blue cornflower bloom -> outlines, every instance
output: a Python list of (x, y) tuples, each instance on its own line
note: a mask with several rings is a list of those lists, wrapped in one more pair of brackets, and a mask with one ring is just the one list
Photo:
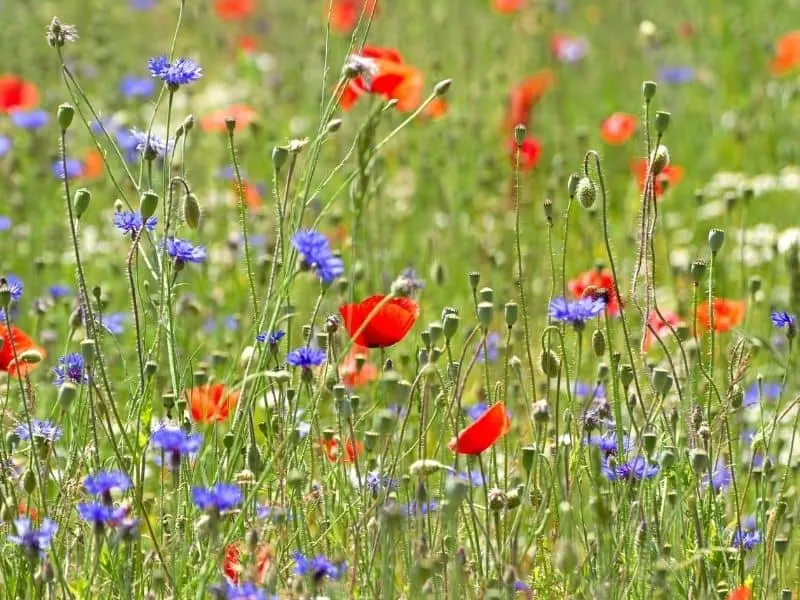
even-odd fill
[(791, 330), (796, 327), (796, 319), (793, 314), (783, 311), (773, 311), (771, 314), (771, 320), (774, 326), (778, 328), (787, 328)]
[(712, 488), (715, 492), (723, 491), (731, 485), (732, 481), (732, 474), (730, 466), (719, 461), (712, 472), (710, 479), (707, 473), (702, 479), (701, 484), (705, 489), (709, 484), (709, 480)]
[(333, 580), (338, 580), (346, 571), (346, 566), (344, 562), (336, 564), (323, 555), (321, 555), (311, 558), (307, 558), (297, 550), (292, 556), (296, 563), (295, 570), (295, 574), (302, 577), (309, 576), (316, 581), (319, 581), (326, 577)]
[(43, 519), (39, 529), (35, 530), (31, 528), (31, 521), (29, 517), (15, 519), (14, 523), (16, 531), (16, 535), (7, 535), (7, 540), (22, 547), (30, 554), (43, 557), (58, 529), (58, 524), (47, 518)]
[(156, 6), (156, 0), (129, 0), (130, 7), (136, 10), (150, 10)]
[(605, 310), (606, 305), (603, 299), (599, 298), (593, 298), (588, 296), (574, 301), (569, 301), (563, 297), (554, 298), (549, 304), (548, 313), (549, 317), (554, 320), (570, 323), (576, 327), (583, 326), (586, 321), (599, 315)]
[(130, 75), (126, 75), (122, 80), (120, 84), (120, 91), (125, 98), (135, 98), (139, 97), (146, 98), (152, 96), (155, 91), (155, 85), (152, 79)]
[(202, 436), (199, 434), (188, 434), (181, 429), (176, 427), (165, 426), (156, 430), (151, 434), (150, 443), (153, 447), (163, 452), (168, 456), (170, 465), (174, 466), (179, 465), (181, 457), (185, 455), (193, 455), (198, 451), (202, 442)]
[(485, 479), (479, 470), (474, 470), (469, 472), (463, 471), (454, 476), (464, 481), (473, 487), (480, 487), (485, 485)]
[(66, 382), (70, 382), (78, 385), (84, 383), (88, 383), (89, 377), (86, 371), (83, 356), (78, 353), (70, 353), (59, 358), (58, 362), (58, 366), (53, 369), (55, 377), (54, 382), (55, 386), (60, 386)]
[(209, 488), (195, 487), (192, 488), (192, 499), (195, 505), (201, 510), (217, 512), (222, 512), (230, 510), (238, 506), (243, 500), (243, 494), (239, 485), (219, 483)]
[(484, 344), (479, 341), (479, 347), (477, 360), (480, 364), (484, 362), (488, 355), (488, 362), (494, 362), (499, 357), (499, 349), (500, 335), (496, 332), (489, 332), (486, 337), (486, 351), (484, 354)]
[(310, 432), (311, 428), (311, 423), (303, 421), (298, 423), (296, 429), (300, 438), (300, 439), (304, 439)]
[[(67, 158), (66, 163), (66, 177), (70, 179), (80, 177), (83, 173), (83, 163), (77, 159)], [(57, 159), (52, 166), (52, 171), (55, 177), (61, 180), (65, 180), (65, 170), (61, 159)]]
[(597, 399), (598, 398), (606, 398), (606, 392), (602, 383), (590, 384), (578, 381), (573, 384), (573, 393), (577, 398), (582, 399), (589, 397)]
[(303, 346), (289, 352), (285, 361), (291, 366), (307, 369), (321, 365), (326, 361), (326, 353), (324, 350), (312, 348), (307, 346)]
[(465, 408), (465, 412), (468, 418), (472, 421), (474, 421), (480, 417), (489, 407), (488, 403), (479, 402)]
[(52, 299), (56, 302), (71, 295), (72, 292), (70, 287), (62, 284), (56, 284), (49, 287), (48, 291)]
[[(617, 454), (617, 439), (615, 431), (610, 431), (601, 435), (593, 433), (583, 438), (583, 444), (598, 448), (606, 457)], [(632, 449), (633, 444), (629, 437), (623, 434), (622, 446), (623, 452), (627, 453)]]
[(278, 344), (281, 339), (285, 336), (285, 331), (281, 330), (279, 330), (272, 332), (262, 332), (257, 334), (256, 339), (259, 343), (266, 343), (272, 346)]
[(747, 387), (744, 394), (742, 406), (747, 407), (755, 405), (762, 399), (775, 400), (779, 399), (782, 392), (782, 387), (780, 383), (772, 382), (762, 382), (760, 386), (757, 381)]
[(267, 596), (265, 591), (252, 582), (247, 581), (237, 585), (227, 582), (216, 588), (222, 593), (225, 600), (271, 600), (279, 598), (275, 595)]
[(81, 518), (94, 526), (98, 531), (102, 531), (106, 525), (115, 523), (125, 516), (125, 509), (119, 508), (96, 502), (90, 503), (80, 503), (76, 508)]
[(748, 531), (736, 530), (732, 533), (731, 544), (734, 547), (740, 547), (747, 551), (751, 550), (762, 541), (761, 531), (756, 530)]
[(161, 56), (150, 58), (148, 62), (148, 68), (152, 76), (162, 80), (173, 91), (177, 90), (181, 85), (186, 85), (200, 79), (203, 74), (202, 68), (194, 60), (185, 58), (178, 58), (171, 64), (165, 54)]
[(88, 493), (97, 496), (105, 496), (111, 493), (112, 490), (116, 489), (123, 493), (131, 487), (131, 480), (124, 472), (118, 471), (102, 471), (93, 475), (87, 476), (84, 480), (84, 487)]
[(373, 496), (377, 496), (381, 490), (392, 491), (397, 490), (397, 481), (386, 475), (382, 475), (377, 471), (369, 471), (364, 478), (364, 486), (370, 491)]
[[(128, 131), (129, 137), (122, 136), (121, 145), (124, 149), (129, 150), (132, 148), (137, 152), (144, 154), (146, 150), (160, 158), (164, 158), (169, 151), (171, 153), (174, 148), (174, 141), (165, 142), (165, 141), (151, 132), (149, 133), (132, 129)], [(120, 133), (117, 138), (120, 139)]]
[(604, 459), (601, 464), (601, 470), (604, 476), (610, 481), (623, 480), (627, 481), (649, 479), (653, 478), (659, 473), (660, 469), (659, 465), (655, 464), (649, 464), (642, 456), (638, 456), (633, 459), (625, 463), (619, 464), (612, 469)]
[(695, 77), (695, 69), (689, 66), (666, 66), (661, 68), (660, 73), (660, 80), (668, 84), (682, 84), (691, 82)]
[(44, 127), (49, 121), (50, 116), (48, 112), (44, 110), (38, 109), (39, 110), (21, 111), (15, 111), (11, 113), (11, 120), (14, 125), (21, 128), (34, 130)]
[(31, 421), (31, 430), (26, 423), (21, 423), (16, 426), (15, 431), (16, 436), (21, 440), (29, 440), (32, 432), (32, 438), (40, 438), (50, 443), (58, 441), (63, 435), (62, 429), (48, 420), (43, 421), (35, 419)]
[(8, 286), (12, 301), (18, 301), (21, 297), (23, 293), (24, 289), (24, 284), (22, 280), (15, 275), (8, 273), (10, 274), (5, 275), (6, 284)]
[(259, 519), (270, 520), (275, 523), (282, 523), (286, 521), (291, 521), (293, 518), (291, 514), (283, 508), (279, 506), (271, 506), (258, 504), (256, 507), (256, 514)]
[(239, 317), (233, 315), (229, 315), (225, 320), (225, 328), (230, 331), (236, 331), (239, 326)]
[(189, 241), (171, 237), (165, 241), (168, 256), (173, 258), (176, 262), (187, 263), (202, 263), (206, 258), (206, 251), (204, 246), (195, 246)]
[(113, 217), (113, 222), (115, 227), (122, 232), (132, 235), (136, 234), (143, 226), (149, 231), (153, 231), (157, 224), (157, 218), (153, 215), (144, 222), (142, 216), (139, 212), (129, 211), (121, 211), (115, 213)]
[(11, 219), (9, 217), (5, 216), (0, 216), (0, 231), (6, 231), (10, 229), (11, 229), (12, 223)]
[(326, 237), (318, 231), (312, 230), (300, 230), (293, 235), (292, 244), (301, 256), (304, 263), (316, 271), (323, 283), (328, 284), (344, 273), (344, 265), (342, 259), (333, 255)]
[(420, 503), (412, 501), (402, 506), (401, 509), (402, 514), (407, 517), (420, 515), (424, 516), (431, 512), (438, 510), (438, 503), (433, 500), (432, 501)]
[(12, 142), (8, 137), (4, 135), (0, 135), (0, 157), (2, 157), (10, 151), (12, 147)]
[(115, 313), (110, 313), (102, 316), (102, 327), (112, 335), (121, 335), (124, 331), (124, 325), (128, 318), (127, 313), (119, 312)]

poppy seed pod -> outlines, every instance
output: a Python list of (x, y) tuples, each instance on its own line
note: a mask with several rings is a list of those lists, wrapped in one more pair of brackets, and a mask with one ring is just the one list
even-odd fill
[(645, 81), (642, 85), (642, 92), (645, 102), (649, 103), (653, 98), (656, 94), (657, 88), (657, 83), (653, 81)]
[(434, 92), (436, 96), (443, 96), (447, 94), (452, 84), (452, 79), (446, 79), (438, 82), (434, 87)]
[(158, 364), (154, 361), (147, 361), (144, 367), (145, 377), (148, 379), (152, 377), (157, 372)]
[(146, 221), (153, 216), (158, 205), (158, 196), (154, 191), (148, 190), (143, 193), (140, 199), (140, 211), (143, 221)]
[(79, 188), (74, 195), (73, 206), (76, 218), (80, 219), (85, 212), (87, 210), (91, 200), (91, 194), (87, 188)]
[(577, 192), (578, 185), (581, 178), (578, 173), (571, 173), (568, 179), (567, 186), (568, 194), (570, 198), (574, 198)]
[(595, 203), (597, 195), (595, 186), (589, 177), (582, 177), (578, 182), (576, 189), (576, 196), (583, 207), (587, 209), (591, 208)]
[(533, 446), (524, 446), (522, 449), (522, 462), (524, 470), (529, 474), (532, 469), (533, 464), (536, 454), (536, 448)]
[(670, 123), (671, 117), (671, 113), (664, 111), (657, 111), (655, 115), (655, 128), (658, 135), (663, 135), (667, 129)]
[(694, 471), (699, 474), (707, 471), (709, 462), (708, 460), (708, 456), (705, 450), (697, 448), (692, 450), (690, 453), (690, 462)]
[(470, 272), (468, 276), (470, 288), (471, 290), (476, 291), (480, 282), (480, 273), (476, 271), (472, 271), (474, 272)]
[(493, 315), (494, 307), (490, 301), (481, 301), (477, 307), (477, 318), (482, 328), (487, 329), (491, 323)]
[(71, 104), (63, 103), (57, 107), (57, 121), (62, 132), (67, 130), (72, 123), (74, 117), (75, 109)]
[(59, 387), (58, 394), (58, 402), (62, 410), (67, 410), (77, 396), (77, 387), (70, 381), (64, 383)]
[(271, 157), (272, 159), (273, 167), (276, 173), (280, 172), (286, 161), (288, 157), (289, 153), (288, 148), (281, 146), (277, 146), (273, 148)]
[[(653, 176), (657, 176), (669, 166), (670, 162), (670, 155), (666, 146), (660, 143), (651, 156), (651, 167)], [(663, 187), (663, 181), (662, 183), (662, 189)]]
[(672, 378), (669, 373), (664, 369), (658, 368), (653, 370), (652, 380), (653, 386), (659, 395), (664, 396), (669, 392), (673, 382)]
[(711, 250), (712, 254), (716, 255), (723, 245), (725, 237), (724, 231), (720, 229), (716, 228), (712, 228), (709, 232), (708, 237), (708, 245)]
[(560, 361), (557, 355), (551, 350), (545, 350), (543, 349), (540, 355), (540, 366), (544, 374), (551, 378), (553, 378), (557, 376), (560, 370)]
[(522, 145), (525, 139), (527, 132), (527, 127), (523, 124), (520, 123), (515, 126), (514, 131), (514, 140), (517, 146), (518, 147)]
[(707, 267), (707, 263), (703, 260), (696, 260), (691, 263), (689, 270), (691, 276), (695, 284), (698, 284), (704, 277), (706, 273)]
[(32, 469), (27, 469), (23, 476), (23, 489), (30, 495), (36, 488), (36, 478), (35, 474)]
[(632, 366), (629, 364), (623, 364), (619, 366), (619, 377), (624, 389), (627, 390), (633, 381), (634, 377), (634, 372)]
[(478, 296), (480, 302), (493, 302), (494, 298), (494, 290), (489, 287), (484, 287), (479, 291)]
[(592, 343), (592, 349), (596, 357), (600, 358), (605, 355), (606, 347), (605, 337), (603, 333), (600, 329), (595, 329), (592, 334), (591, 345)]
[(518, 304), (514, 302), (506, 302), (504, 309), (504, 316), (506, 324), (510, 329), (517, 322), (518, 316)]

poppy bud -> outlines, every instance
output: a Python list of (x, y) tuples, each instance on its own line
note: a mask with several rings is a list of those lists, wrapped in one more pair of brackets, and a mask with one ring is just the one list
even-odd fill
[(505, 509), (507, 505), (507, 498), (505, 492), (497, 488), (492, 488), (488, 493), (489, 509), (496, 512)]
[(655, 114), (655, 128), (658, 135), (663, 135), (667, 129), (670, 123), (671, 117), (671, 113), (664, 111), (657, 111)]
[(711, 251), (713, 255), (716, 255), (723, 245), (725, 236), (724, 231), (716, 228), (712, 228), (709, 232), (708, 237), (708, 244)]
[(480, 324), (485, 331), (489, 326), (492, 320), (494, 307), (492, 303), (488, 301), (483, 301), (478, 304), (477, 309), (477, 317)]
[(520, 123), (515, 126), (514, 131), (514, 137), (517, 147), (520, 147), (523, 143), (526, 137), (527, 129), (525, 125)]
[(385, 435), (391, 433), (395, 425), (396, 419), (395, 413), (390, 410), (383, 410), (378, 413), (375, 418), (374, 423), (375, 428), (380, 434)]
[(478, 294), (478, 298), (480, 302), (493, 302), (494, 298), (494, 293), (493, 288), (485, 287), (480, 290)]
[(619, 366), (619, 377), (624, 389), (627, 390), (633, 381), (634, 377), (634, 372), (632, 366), (629, 364), (623, 364)]
[(557, 376), (560, 370), (560, 361), (557, 355), (551, 350), (545, 350), (543, 349), (540, 355), (540, 366), (542, 370), (549, 378), (553, 378)]
[(605, 337), (603, 333), (600, 329), (595, 329), (592, 334), (592, 340), (591, 338), (593, 352), (597, 358), (601, 358), (605, 353), (606, 348)]
[(577, 192), (578, 185), (582, 177), (577, 173), (571, 173), (568, 179), (567, 186), (568, 193), (570, 198), (574, 198)]
[(655, 449), (656, 444), (658, 436), (654, 431), (648, 431), (643, 434), (643, 443), (646, 454), (648, 458), (651, 458)]
[(82, 341), (80, 345), (81, 352), (84, 362), (87, 366), (87, 368), (92, 365), (95, 356), (96, 344), (94, 340), (90, 338), (87, 338)]
[[(651, 167), (653, 176), (659, 175), (670, 163), (670, 155), (666, 146), (660, 143), (651, 156)], [(662, 186), (663, 188), (663, 181)]]
[(536, 448), (533, 446), (524, 446), (522, 449), (522, 463), (526, 473), (530, 473), (532, 468), (534, 459), (536, 455)]
[(543, 206), (544, 212), (546, 219), (551, 226), (553, 222), (553, 202), (551, 198), (547, 197), (543, 202)]
[(705, 450), (697, 448), (690, 451), (690, 462), (695, 472), (699, 474), (707, 472), (708, 466), (708, 456)]
[(666, 470), (671, 468), (674, 466), (676, 458), (675, 452), (675, 448), (671, 447), (667, 447), (661, 455), (660, 462), (661, 466)]
[(304, 473), (298, 469), (291, 469), (288, 474), (287, 478), (287, 482), (290, 488), (294, 489), (295, 491), (299, 491), (304, 485), (306, 481), (306, 477)]
[(146, 221), (155, 214), (158, 203), (158, 196), (153, 190), (148, 190), (143, 193), (140, 199), (140, 211), (143, 221)]
[(755, 296), (761, 289), (762, 285), (762, 279), (758, 276), (751, 276), (748, 281), (748, 289), (751, 296)]
[(273, 167), (276, 173), (279, 173), (284, 165), (288, 157), (289, 153), (288, 148), (281, 146), (275, 146), (272, 151), (272, 159)]
[(247, 448), (246, 456), (247, 466), (250, 471), (257, 475), (262, 471), (262, 461), (260, 453), (257, 446), (254, 444), (250, 444)]
[(649, 103), (655, 95), (657, 90), (657, 83), (653, 81), (644, 81), (642, 87), (642, 92), (645, 102)]
[(476, 291), (480, 282), (480, 272), (474, 271), (468, 274), (470, 288), (473, 292)]
[(452, 84), (452, 79), (446, 79), (437, 83), (434, 87), (434, 92), (436, 96), (443, 96), (447, 94)]
[(80, 219), (87, 209), (91, 199), (91, 194), (87, 188), (79, 188), (74, 195), (73, 206), (76, 218)]
[(609, 374), (610, 370), (608, 364), (604, 362), (600, 362), (597, 367), (597, 374), (596, 378), (598, 382), (603, 382), (607, 381)]
[(156, 362), (152, 361), (147, 361), (144, 367), (145, 377), (148, 379), (152, 377), (156, 372), (158, 366)]
[(23, 476), (23, 489), (30, 495), (36, 488), (36, 479), (35, 474), (32, 469), (27, 469)]
[(548, 421), (550, 416), (549, 411), (549, 405), (546, 399), (542, 399), (535, 402), (532, 407), (533, 419), (535, 423), (543, 424)]
[(342, 124), (342, 119), (336, 118), (328, 122), (326, 129), (326, 133), (329, 134), (336, 133), (340, 129)]
[(185, 223), (192, 229), (198, 229), (200, 223), (201, 211), (197, 197), (193, 194), (190, 193), (185, 195), (183, 205), (183, 214)]
[(57, 107), (57, 121), (62, 132), (67, 130), (70, 126), (73, 120), (75, 111), (74, 107), (70, 104), (64, 103)]
[(38, 350), (34, 349), (26, 350), (19, 354), (19, 359), (22, 363), (29, 364), (37, 364), (41, 362), (43, 358), (42, 354)]
[(504, 316), (506, 324), (510, 329), (517, 322), (518, 316), (518, 304), (515, 302), (507, 302), (504, 307)]
[(62, 410), (67, 410), (77, 395), (77, 387), (72, 382), (66, 382), (59, 387), (57, 399)]
[(652, 381), (655, 390), (663, 397), (668, 393), (672, 385), (673, 381), (669, 373), (664, 369), (658, 368), (653, 370)]
[(178, 130), (182, 130), (183, 134), (190, 132), (193, 128), (195, 123), (194, 116), (190, 114), (184, 120), (179, 127)]
[(584, 208), (591, 208), (594, 204), (596, 200), (596, 189), (594, 184), (589, 177), (582, 177), (578, 182), (576, 189), (576, 195), (579, 201)]

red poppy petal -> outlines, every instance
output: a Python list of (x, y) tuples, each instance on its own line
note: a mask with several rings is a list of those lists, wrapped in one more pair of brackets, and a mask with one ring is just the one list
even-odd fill
[(486, 411), (476, 420), (463, 430), (447, 445), (452, 451), (460, 454), (477, 455), (489, 448), (501, 437), (510, 430), (510, 422), (503, 402), (497, 402)]

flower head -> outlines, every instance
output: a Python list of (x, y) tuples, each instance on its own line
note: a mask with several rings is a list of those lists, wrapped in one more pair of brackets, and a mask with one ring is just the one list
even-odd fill
[(96, 529), (101, 530), (107, 525), (116, 523), (122, 519), (125, 515), (125, 509), (121, 508), (117, 508), (101, 503), (93, 502), (91, 503), (81, 503), (76, 507), (80, 518), (92, 524)]
[(23, 293), (24, 289), (24, 284), (22, 280), (15, 275), (11, 274), (6, 274), (5, 279), (7, 285), (11, 296), (11, 301), (18, 301), (21, 297)]
[(194, 246), (191, 242), (172, 237), (166, 240), (166, 244), (167, 254), (177, 262), (186, 263), (202, 263), (206, 258), (206, 251), (204, 246)]
[(152, 76), (162, 80), (173, 91), (177, 90), (181, 85), (186, 85), (200, 79), (203, 74), (202, 67), (192, 59), (184, 58), (178, 58), (171, 64), (165, 54), (161, 56), (150, 58), (148, 62), (148, 68)]
[(404, 516), (409, 517), (418, 516), (416, 515), (424, 516), (439, 509), (437, 501), (420, 502), (413, 501), (401, 506), (401, 511)]
[(603, 461), (601, 465), (601, 470), (603, 474), (608, 480), (613, 481), (622, 480), (627, 481), (651, 479), (659, 473), (660, 469), (659, 465), (648, 463), (646, 459), (640, 456), (638, 456), (627, 462), (620, 464), (613, 468), (609, 465), (607, 461)]
[(118, 133), (120, 144), (125, 150), (134, 150), (147, 156), (163, 158), (174, 150), (174, 141), (170, 139), (169, 144), (151, 132), (143, 132), (136, 129), (130, 129), (126, 135)]
[(41, 128), (48, 124), (50, 116), (48, 112), (40, 109), (35, 110), (21, 111), (14, 111), (11, 115), (11, 120), (14, 125), (21, 128), (33, 130)]
[(54, 443), (61, 438), (63, 433), (62, 429), (48, 420), (43, 421), (36, 419), (32, 420), (30, 430), (26, 422), (18, 424), (14, 431), (17, 437), (21, 440), (28, 440), (32, 438), (37, 439), (42, 439), (50, 443)]
[(192, 499), (195, 505), (200, 509), (206, 511), (221, 512), (228, 511), (238, 506), (243, 501), (243, 494), (239, 485), (219, 483), (209, 488), (196, 487), (192, 488)]
[(301, 256), (304, 263), (317, 272), (323, 283), (329, 284), (344, 273), (344, 265), (342, 259), (333, 255), (326, 237), (318, 231), (312, 230), (300, 230), (292, 237), (292, 244)]
[(43, 557), (58, 529), (58, 524), (47, 518), (44, 519), (39, 529), (35, 530), (31, 528), (31, 519), (27, 517), (15, 519), (14, 523), (17, 534), (7, 536), (7, 540), (22, 547), (32, 555), (36, 555)]
[(738, 529), (733, 532), (731, 539), (731, 545), (734, 547), (740, 547), (747, 551), (751, 550), (762, 541), (762, 536), (760, 531), (756, 530), (748, 531), (743, 531)]
[(796, 327), (796, 319), (793, 314), (783, 311), (773, 311), (771, 314), (771, 321), (776, 328), (786, 328), (791, 331)]
[(488, 362), (492, 362), (496, 361), (499, 355), (499, 349), (500, 335), (496, 332), (491, 332), (486, 335), (485, 350), (483, 342), (478, 344), (478, 355), (477, 362), (482, 363), (488, 359)]
[(780, 398), (783, 388), (781, 384), (776, 382), (754, 382), (745, 389), (742, 406), (747, 407), (755, 405), (763, 399), (776, 400)]
[(128, 318), (127, 313), (118, 312), (110, 313), (102, 316), (102, 320), (101, 325), (106, 331), (112, 335), (119, 335), (124, 332), (124, 325)]
[(139, 212), (129, 211), (121, 211), (115, 213), (113, 217), (114, 226), (120, 231), (127, 234), (134, 235), (140, 231), (143, 226), (149, 231), (153, 231), (157, 224), (157, 218), (152, 216), (143, 222), (142, 216)]
[(125, 98), (138, 98), (136, 97), (146, 98), (152, 96), (155, 91), (155, 86), (153, 80), (132, 75), (128, 75), (122, 78), (120, 85), (120, 91)]
[(710, 484), (712, 488), (715, 492), (723, 491), (731, 485), (732, 481), (732, 474), (730, 466), (720, 461), (716, 465), (710, 476), (706, 473), (701, 482), (702, 487), (706, 487)]
[(276, 346), (285, 335), (285, 331), (281, 330), (270, 332), (262, 332), (256, 335), (256, 340), (260, 343), (266, 343), (272, 346)]
[[(618, 450), (617, 443), (617, 437), (615, 431), (610, 431), (601, 435), (597, 434), (591, 434), (583, 439), (583, 444), (595, 447), (607, 457), (611, 455), (616, 455)], [(623, 435), (622, 442), (622, 448), (623, 452), (627, 452), (632, 449), (633, 443), (627, 435)]]
[[(84, 171), (84, 165), (79, 159), (67, 158), (65, 162), (59, 159), (55, 161), (52, 166), (52, 170), (55, 177), (61, 180), (65, 180), (65, 174), (67, 179), (73, 179), (81, 176)], [(66, 168), (65, 170), (64, 162), (66, 163)]]
[(307, 369), (319, 366), (326, 361), (326, 351), (305, 346), (302, 346), (289, 352), (286, 359), (287, 363), (291, 366)]
[(222, 383), (194, 387), (187, 392), (192, 419), (196, 422), (203, 423), (223, 422), (227, 419), (231, 411), (235, 407), (240, 395), (238, 391), (229, 391)]
[(706, 301), (697, 306), (697, 312), (696, 316), (698, 323), (703, 329), (708, 330), (712, 328), (712, 317), (713, 319), (713, 330), (718, 333), (724, 333), (729, 331), (740, 324), (744, 317), (746, 310), (746, 303), (743, 301), (733, 300), (722, 298), (713, 298), (712, 308), (709, 310), (709, 303)]
[(83, 383), (88, 383), (89, 379), (88, 373), (85, 368), (84, 359), (82, 355), (78, 353), (70, 353), (59, 358), (58, 362), (58, 366), (53, 369), (55, 377), (54, 384), (59, 387), (66, 382), (70, 382), (79, 385)]
[(295, 573), (302, 577), (310, 577), (317, 582), (327, 577), (333, 580), (338, 580), (346, 571), (346, 566), (343, 562), (337, 564), (331, 561), (326, 556), (321, 555), (311, 558), (306, 558), (301, 552), (297, 551), (292, 554), (296, 564), (295, 569)]
[(377, 496), (381, 490), (392, 491), (397, 489), (397, 481), (386, 475), (382, 475), (377, 471), (369, 471), (364, 478), (364, 486), (370, 491), (373, 496)]
[(413, 326), (419, 314), (419, 306), (413, 299), (405, 297), (388, 297), (381, 295), (375, 295), (367, 298), (358, 303), (341, 305), (339, 311), (349, 335), (355, 344), (368, 348), (385, 348), (395, 345), (403, 339)]
[(181, 429), (176, 427), (166, 426), (155, 430), (151, 435), (150, 439), (150, 443), (154, 448), (162, 451), (169, 456), (170, 464), (174, 465), (180, 462), (181, 456), (195, 454), (199, 449), (202, 442), (202, 436), (198, 434), (188, 434)]
[(570, 280), (568, 284), (569, 291), (574, 297), (579, 299), (589, 297), (595, 299), (601, 298), (606, 300), (608, 314), (612, 316), (619, 314), (620, 299), (616, 296), (615, 283), (611, 270), (597, 267), (584, 272), (574, 279)]
[(120, 471), (101, 471), (93, 475), (87, 476), (84, 480), (84, 487), (88, 493), (97, 496), (104, 496), (109, 494), (112, 490), (116, 489), (123, 492), (131, 487), (131, 480), (126, 474)]
[(489, 408), (474, 421), (461, 431), (448, 444), (449, 449), (457, 454), (478, 455), (490, 447), (510, 430), (511, 422), (505, 406), (503, 402), (497, 402)]
[(692, 67), (687, 65), (663, 66), (659, 73), (659, 79), (663, 82), (669, 84), (683, 84), (691, 82), (695, 79), (695, 69)]
[(584, 325), (586, 321), (602, 314), (606, 307), (605, 301), (601, 298), (595, 298), (589, 296), (573, 301), (569, 301), (565, 298), (561, 297), (555, 298), (550, 302), (548, 313), (551, 319), (569, 323), (576, 327), (580, 327)]

